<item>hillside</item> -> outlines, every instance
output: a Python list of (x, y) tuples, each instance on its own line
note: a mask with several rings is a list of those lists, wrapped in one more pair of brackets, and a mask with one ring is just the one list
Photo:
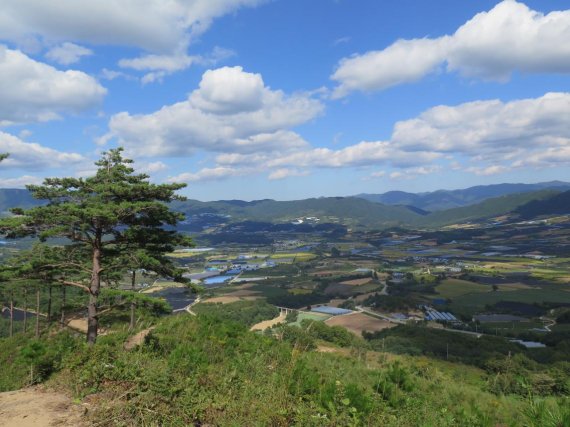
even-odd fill
[(452, 190), (438, 190), (433, 192), (419, 193), (411, 193), (400, 191), (391, 191), (380, 194), (359, 194), (354, 196), (377, 203), (392, 205), (410, 205), (423, 210), (430, 211), (439, 211), (476, 204), (490, 198), (494, 198), (510, 194), (532, 192), (547, 189), (565, 190), (570, 189), (570, 183), (558, 181), (547, 182), (532, 184), (513, 184), (507, 183), (503, 184), (480, 186), (476, 186), (464, 189)]
[[(215, 215), (218, 222), (257, 221), (275, 223), (287, 223), (300, 219), (306, 220), (307, 217), (317, 217), (319, 223), (339, 223), (350, 227), (382, 229), (397, 226), (426, 227), (437, 227), (456, 223), (483, 219), (505, 214), (520, 208), (519, 214), (529, 216), (531, 212), (555, 213), (568, 213), (568, 192), (563, 193), (549, 202), (537, 202), (559, 194), (557, 190), (540, 190), (540, 191), (517, 193), (487, 199), (481, 202), (462, 207), (443, 210), (430, 213), (412, 204), (406, 205), (394, 205), (378, 203), (356, 197), (328, 197), (289, 201), (278, 201), (267, 199), (248, 202), (239, 200), (227, 200), (208, 202), (193, 200), (173, 203), (173, 208), (189, 217), (203, 215)], [(29, 207), (39, 204), (37, 200), (31, 198), (26, 190), (5, 190), (0, 190), (0, 206), (5, 214), (9, 208), (18, 206)], [(520, 207), (536, 200), (537, 204), (530, 204), (524, 208)], [(512, 187), (518, 184), (507, 184)], [(411, 195), (417, 198), (421, 195)]]
[(517, 208), (515, 211), (522, 219), (528, 219), (543, 215), (547, 215), (570, 214), (570, 191), (565, 191), (567, 192), (560, 193), (544, 199), (535, 200), (531, 201), (524, 205)]
[(483, 202), (474, 205), (458, 208), (450, 209), (439, 212), (434, 212), (424, 217), (418, 223), (425, 226), (435, 227), (440, 226), (489, 218), (506, 214), (513, 212), (518, 208), (529, 203), (529, 202), (547, 200), (559, 194), (556, 190), (543, 190), (541, 191), (515, 194), (488, 199)]
[(263, 200), (251, 202), (222, 201), (212, 202), (201, 202), (193, 200), (176, 203), (173, 207), (189, 216), (207, 213), (231, 216), (231, 221), (242, 220), (277, 222), (286, 222), (305, 217), (318, 217), (323, 222), (339, 222), (350, 226), (373, 227), (385, 227), (415, 222), (421, 215), (405, 207), (384, 205), (370, 202), (362, 199), (356, 198), (328, 197), (330, 198), (316, 198), (292, 201), (285, 201)]
[[(44, 338), (26, 343), (24, 335), (0, 340), (0, 359), (11, 368), (0, 372), (0, 385), (7, 380), (26, 382), (29, 377), (29, 362), (37, 363), (42, 380), (60, 392), (69, 392), (89, 409), (83, 419), (88, 425), (181, 425), (363, 426), (367, 425), (398, 426), (522, 426), (561, 427), (570, 414), (563, 404), (563, 396), (530, 397), (497, 391), (497, 381), (510, 381), (511, 377), (463, 364), (435, 360), (425, 357), (403, 356), (371, 350), (371, 345), (338, 327), (299, 328), (288, 326), (275, 337), (253, 333), (241, 324), (215, 316), (183, 314), (160, 320), (142, 345), (130, 351), (123, 348), (128, 336), (123, 327), (105, 336), (91, 349), (78, 338), (65, 332), (49, 334)], [(506, 358), (498, 353), (488, 352), (496, 370)], [(518, 356), (511, 363), (514, 368), (529, 361)], [(470, 346), (477, 344), (477, 338), (460, 339)], [(493, 348), (496, 340), (489, 338), (484, 347)], [(39, 355), (30, 359), (31, 348)]]
[(298, 218), (317, 217), (323, 222), (337, 222), (350, 226), (365, 228), (386, 228), (394, 226), (429, 227), (436, 227), (458, 223), (484, 219), (509, 213), (534, 200), (542, 200), (559, 194), (554, 190), (543, 190), (535, 192), (518, 193), (489, 199), (473, 205), (430, 213), (407, 206), (393, 206), (380, 204), (357, 198), (323, 198), (292, 201), (281, 201), (265, 200), (250, 202), (223, 201), (207, 202), (190, 201), (177, 203), (174, 208), (190, 216), (208, 213), (229, 216), (228, 221), (244, 221), (289, 222)]

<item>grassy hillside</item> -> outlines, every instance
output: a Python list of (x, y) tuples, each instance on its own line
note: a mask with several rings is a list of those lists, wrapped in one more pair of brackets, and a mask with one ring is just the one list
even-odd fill
[[(206, 315), (195, 317), (186, 314), (162, 319), (140, 348), (128, 351), (122, 347), (128, 333), (121, 329), (102, 337), (93, 349), (86, 347), (82, 340), (66, 333), (51, 334), (41, 341), (27, 341), (21, 336), (0, 340), (0, 360), (5, 368), (0, 373), (0, 384), (5, 384), (7, 375), (25, 385), (31, 363), (53, 388), (70, 390), (77, 399), (91, 402), (88, 419), (100, 426), (123, 425), (183, 425), (361, 426), (372, 425), (395, 426), (533, 426), (550, 427), (567, 425), (570, 415), (563, 398), (524, 397), (490, 391), (485, 372), (475, 367), (434, 360), (424, 357), (399, 356), (374, 351), (362, 340), (325, 325), (305, 330), (288, 326), (278, 334), (281, 338), (257, 335), (238, 323)], [(323, 338), (328, 352), (313, 351)]]

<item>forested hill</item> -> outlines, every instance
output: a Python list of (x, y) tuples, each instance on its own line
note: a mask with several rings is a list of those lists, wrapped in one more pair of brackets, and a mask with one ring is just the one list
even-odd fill
[(368, 194), (364, 193), (354, 196), (374, 202), (391, 205), (409, 205), (427, 211), (439, 211), (476, 204), (488, 199), (518, 193), (525, 193), (548, 189), (563, 191), (570, 190), (570, 183), (558, 181), (547, 182), (532, 184), (513, 184), (509, 183), (492, 185), (476, 186), (464, 189), (452, 190), (438, 190), (433, 192), (419, 193), (411, 193), (400, 191), (391, 191), (380, 194)]
[(0, 189), (0, 214), (4, 214), (11, 208), (15, 207), (19, 207), (28, 208), (34, 206), (39, 205), (41, 202), (33, 198), (27, 190), (23, 189)]
[(277, 223), (294, 221), (299, 218), (319, 218), (320, 222), (336, 222), (351, 226), (366, 228), (385, 228), (398, 225), (416, 227), (435, 227), (464, 222), (482, 220), (505, 214), (517, 215), (516, 210), (533, 201), (546, 201), (561, 194), (553, 190), (545, 190), (536, 192), (515, 194), (489, 199), (474, 205), (426, 214), (420, 210), (404, 206), (390, 206), (355, 198), (324, 198), (293, 201), (283, 201), (263, 200), (250, 202), (232, 201), (202, 202), (192, 200), (177, 203), (174, 208), (189, 216), (203, 214), (213, 214), (227, 216), (227, 222), (251, 220)]
[(356, 198), (328, 197), (330, 198), (316, 198), (292, 201), (284, 201), (264, 200), (249, 202), (228, 201), (202, 202), (192, 200), (176, 203), (174, 207), (188, 216), (208, 213), (222, 215), (228, 215), (235, 221), (246, 220), (275, 222), (290, 222), (298, 218), (317, 217), (322, 222), (337, 222), (349, 225), (356, 225), (370, 227), (378, 227), (393, 226), (405, 223), (414, 223), (421, 215), (403, 206), (392, 206), (379, 204)]
[(434, 212), (425, 217), (419, 223), (426, 226), (434, 227), (452, 224), (481, 220), (503, 215), (510, 214), (515, 219), (519, 218), (518, 210), (522, 209), (530, 203), (537, 201), (543, 202), (558, 196), (560, 192), (552, 190), (543, 190), (535, 192), (515, 194), (493, 198), (474, 205)]
[(515, 211), (522, 219), (528, 219), (543, 215), (547, 215), (570, 214), (570, 190), (545, 199), (534, 200), (516, 209)]
[[(293, 222), (301, 220), (305, 222), (313, 220), (319, 223), (337, 223), (352, 227), (381, 229), (396, 226), (424, 227), (429, 228), (464, 222), (482, 220), (505, 214), (527, 219), (537, 215), (569, 213), (570, 191), (543, 190), (534, 192), (526, 192), (491, 198), (476, 204), (429, 213), (413, 206), (393, 205), (382, 204), (355, 197), (337, 197), (315, 198), (291, 201), (277, 201), (268, 199), (248, 202), (239, 200), (204, 202), (193, 200), (173, 203), (173, 208), (185, 214), (189, 218), (198, 215), (214, 214), (224, 222), (257, 221), (275, 223)], [(0, 191), (0, 211), (6, 215), (9, 208), (16, 207), (26, 208), (40, 204), (26, 190), (4, 189)]]

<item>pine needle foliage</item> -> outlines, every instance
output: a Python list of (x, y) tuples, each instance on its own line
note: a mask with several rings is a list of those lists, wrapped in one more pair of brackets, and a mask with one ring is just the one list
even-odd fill
[[(0, 221), (0, 228), (9, 238), (35, 234), (43, 241), (50, 238), (66, 238), (78, 253), (83, 252), (86, 257), (77, 262), (67, 263), (65, 267), (74, 268), (74, 279), (65, 281), (64, 285), (80, 287), (89, 295), (87, 342), (93, 345), (97, 339), (98, 323), (98, 298), (101, 291), (102, 277), (111, 277), (126, 266), (151, 267), (177, 274), (162, 254), (173, 250), (178, 245), (190, 245), (190, 239), (176, 232), (175, 225), (183, 218), (182, 214), (171, 211), (167, 203), (185, 199), (175, 193), (186, 184), (156, 184), (149, 182), (149, 175), (136, 173), (132, 166), (133, 161), (123, 157), (121, 147), (103, 153), (101, 159), (95, 163), (97, 167), (95, 175), (87, 178), (46, 178), (42, 185), (31, 185), (27, 187), (35, 199), (45, 200), (47, 204), (29, 209), (13, 209), (14, 216)], [(132, 262), (125, 262), (128, 253)]]

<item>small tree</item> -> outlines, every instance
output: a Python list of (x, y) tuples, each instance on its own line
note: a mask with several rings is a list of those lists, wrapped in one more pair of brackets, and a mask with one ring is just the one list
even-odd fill
[(164, 239), (165, 247), (189, 244), (189, 239), (177, 233), (174, 227), (184, 216), (170, 210), (167, 203), (185, 198), (175, 195), (176, 191), (183, 188), (186, 184), (153, 184), (148, 181), (149, 176), (145, 174), (135, 174), (131, 160), (122, 157), (122, 147), (104, 153), (99, 161), (95, 163), (98, 168), (94, 176), (86, 178), (47, 178), (42, 185), (31, 185), (27, 187), (35, 199), (47, 200), (47, 204), (26, 210), (12, 209), (16, 216), (0, 221), (0, 228), (10, 237), (25, 235), (38, 235), (42, 241), (54, 237), (62, 237), (70, 240), (72, 244), (89, 255), (89, 261), (76, 266), (76, 277), (64, 281), (64, 285), (80, 287), (89, 295), (87, 343), (94, 344), (98, 334), (98, 299), (101, 289), (102, 278), (108, 270), (113, 268), (113, 261), (118, 249), (136, 247), (141, 244), (140, 236)]
[[(59, 267), (62, 262), (63, 249), (59, 247), (51, 247), (44, 244), (35, 244), (31, 250), (20, 251), (14, 256), (8, 259), (0, 268), (0, 281), (11, 284), (12, 294), (17, 293), (23, 295), (23, 332), (27, 332), (28, 302), (28, 297), (29, 289), (33, 288), (35, 291), (35, 311), (36, 315), (35, 326), (35, 336), (39, 338), (40, 332), (40, 298), (41, 288), (45, 286), (50, 289), (60, 273)], [(51, 290), (48, 290), (48, 300), (47, 302), (48, 310), (51, 310)]]

